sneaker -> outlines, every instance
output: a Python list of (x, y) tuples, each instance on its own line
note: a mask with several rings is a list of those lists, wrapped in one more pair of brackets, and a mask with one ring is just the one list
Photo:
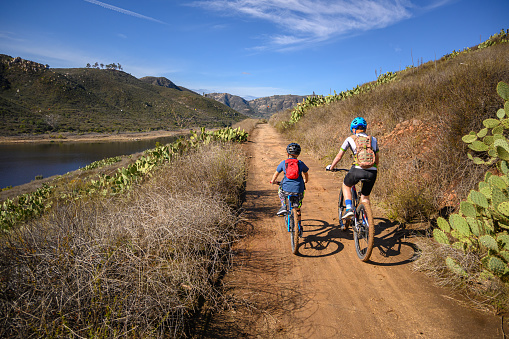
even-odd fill
[(354, 214), (353, 209), (347, 209), (345, 212), (344, 217), (343, 215), (342, 219), (350, 219)]
[(286, 206), (282, 206), (278, 212), (277, 213), (278, 216), (284, 216), (287, 212)]

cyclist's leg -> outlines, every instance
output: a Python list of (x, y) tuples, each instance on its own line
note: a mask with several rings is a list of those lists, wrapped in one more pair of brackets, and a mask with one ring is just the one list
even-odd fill
[(304, 196), (304, 192), (298, 194), (298, 207), (297, 205), (296, 210), (298, 221), (301, 221), (301, 209)]
[(361, 202), (366, 203), (370, 203), (369, 196), (371, 192), (376, 181), (377, 173), (377, 171), (367, 170), (363, 170), (363, 181), (361, 193)]
[(279, 187), (278, 194), (278, 196), (281, 202), (281, 206), (278, 212), (277, 213), (278, 216), (282, 216), (287, 213), (286, 204), (286, 195), (284, 191), (283, 191), (281, 187)]

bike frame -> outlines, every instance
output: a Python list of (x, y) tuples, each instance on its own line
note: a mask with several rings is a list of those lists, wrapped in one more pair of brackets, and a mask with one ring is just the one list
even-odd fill
[[(286, 196), (285, 202), (287, 207), (287, 213), (285, 216), (285, 221), (287, 225), (287, 228), (288, 232), (291, 232), (291, 223), (290, 221), (292, 213), (291, 213), (294, 207), (293, 206), (293, 205), (298, 203), (294, 201), (298, 199), (298, 195), (293, 195), (291, 194)], [(297, 226), (297, 229), (300, 233), (301, 229), (301, 222), (300, 220)]]

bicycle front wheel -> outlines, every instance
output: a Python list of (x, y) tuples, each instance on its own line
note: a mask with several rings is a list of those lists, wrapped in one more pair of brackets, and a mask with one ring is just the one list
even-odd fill
[(354, 228), (354, 238), (356, 250), (358, 257), (364, 262), (368, 261), (372, 252), (374, 241), (375, 228), (371, 209), (368, 204), (360, 203), (357, 208), (357, 224)]
[(296, 210), (292, 208), (291, 213), (290, 217), (289, 215), (291, 225), (290, 223), (291, 231), (290, 230), (291, 238), (291, 242), (292, 252), (293, 254), (297, 254), (298, 250), (299, 234), (298, 227), (298, 218)]

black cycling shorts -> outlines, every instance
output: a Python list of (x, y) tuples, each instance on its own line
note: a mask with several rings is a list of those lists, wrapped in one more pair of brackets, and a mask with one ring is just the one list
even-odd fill
[(376, 180), (377, 174), (377, 170), (368, 170), (352, 167), (347, 174), (344, 179), (344, 184), (350, 187), (355, 185), (362, 180), (362, 188), (361, 193), (365, 196), (369, 196), (372, 190)]

